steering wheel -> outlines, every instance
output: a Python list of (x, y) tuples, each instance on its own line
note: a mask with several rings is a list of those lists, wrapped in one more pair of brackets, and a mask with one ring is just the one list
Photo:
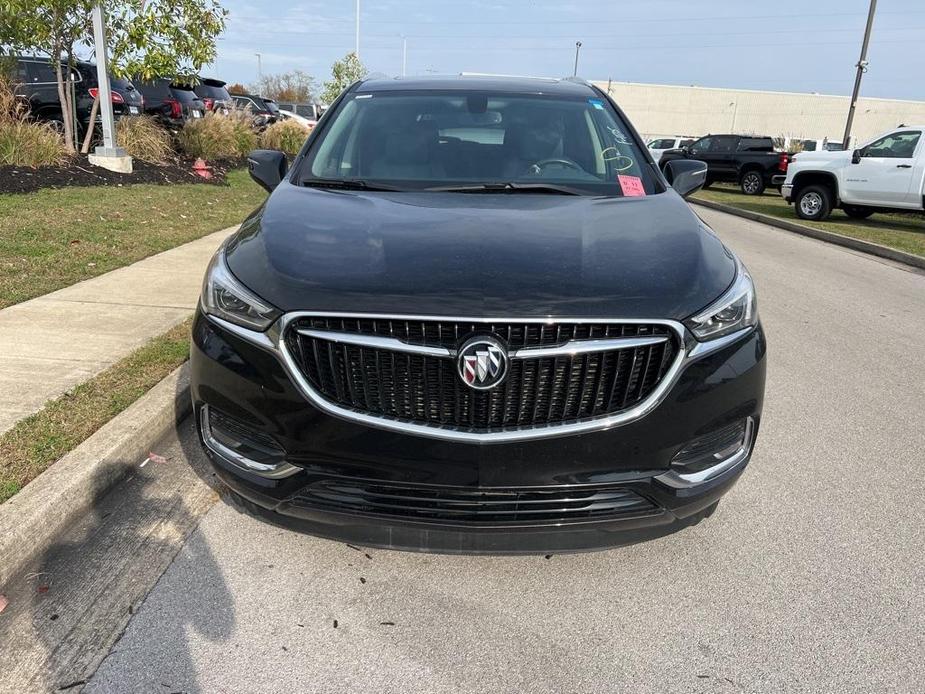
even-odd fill
[(532, 172), (540, 174), (545, 167), (554, 164), (558, 164), (577, 171), (584, 171), (583, 167), (575, 161), (564, 158), (548, 158), (535, 163), (529, 167)]

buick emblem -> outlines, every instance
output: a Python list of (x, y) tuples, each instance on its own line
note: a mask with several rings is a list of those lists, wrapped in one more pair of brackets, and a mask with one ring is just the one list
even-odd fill
[(505, 349), (499, 341), (489, 337), (480, 336), (467, 341), (458, 353), (458, 371), (461, 378), (467, 385), (478, 390), (486, 390), (494, 387), (503, 381), (507, 370), (508, 357)]

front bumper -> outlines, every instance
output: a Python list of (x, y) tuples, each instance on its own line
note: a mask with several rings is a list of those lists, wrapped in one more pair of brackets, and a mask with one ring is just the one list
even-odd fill
[[(262, 515), (312, 533), (357, 544), (426, 551), (514, 553), (557, 552), (617, 546), (667, 534), (698, 520), (734, 483), (748, 464), (760, 420), (765, 376), (765, 340), (760, 326), (732, 344), (687, 364), (669, 392), (654, 410), (637, 420), (607, 429), (541, 439), (488, 445), (420, 437), (343, 420), (319, 410), (298, 391), (275, 354), (244, 339), (197, 312), (191, 357), (193, 402), (198, 423), (209, 409), (220, 411), (278, 442), (292, 471), (276, 479), (244, 469), (216, 446), (206, 448), (220, 478), (238, 494), (253, 503)], [(646, 502), (628, 512), (604, 518), (504, 522), (405, 517), (359, 509), (347, 510), (305, 503), (308, 492), (323, 484), (346, 481), (356, 485), (397, 485), (438, 495), (464, 490), (489, 493), (511, 491), (581, 493), (618, 488)], [(739, 459), (716, 475), (690, 485), (670, 483), (671, 459), (689, 440), (747, 417), (753, 422), (748, 444)], [(200, 429), (208, 438), (208, 426)]]

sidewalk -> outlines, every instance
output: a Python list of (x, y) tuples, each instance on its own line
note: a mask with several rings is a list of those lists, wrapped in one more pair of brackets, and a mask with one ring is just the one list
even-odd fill
[(187, 318), (195, 308), (205, 267), (217, 247), (237, 227), (231, 227), (103, 275), (28, 301), (0, 310), (0, 433), (6, 431), (19, 420), (41, 409), (48, 400), (55, 398), (107, 368), (150, 340)]

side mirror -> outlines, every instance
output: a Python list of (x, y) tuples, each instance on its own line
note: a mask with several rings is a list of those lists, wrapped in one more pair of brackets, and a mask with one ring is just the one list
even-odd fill
[(249, 173), (253, 180), (269, 192), (273, 191), (283, 179), (288, 168), (288, 161), (284, 153), (276, 150), (254, 150), (249, 153), (247, 158)]
[(698, 160), (673, 160), (668, 162), (665, 167), (665, 175), (672, 188), (682, 196), (687, 197), (704, 186), (708, 167), (706, 163)]
[(852, 151), (851, 164), (859, 164), (862, 156), (861, 150), (857, 149)]

